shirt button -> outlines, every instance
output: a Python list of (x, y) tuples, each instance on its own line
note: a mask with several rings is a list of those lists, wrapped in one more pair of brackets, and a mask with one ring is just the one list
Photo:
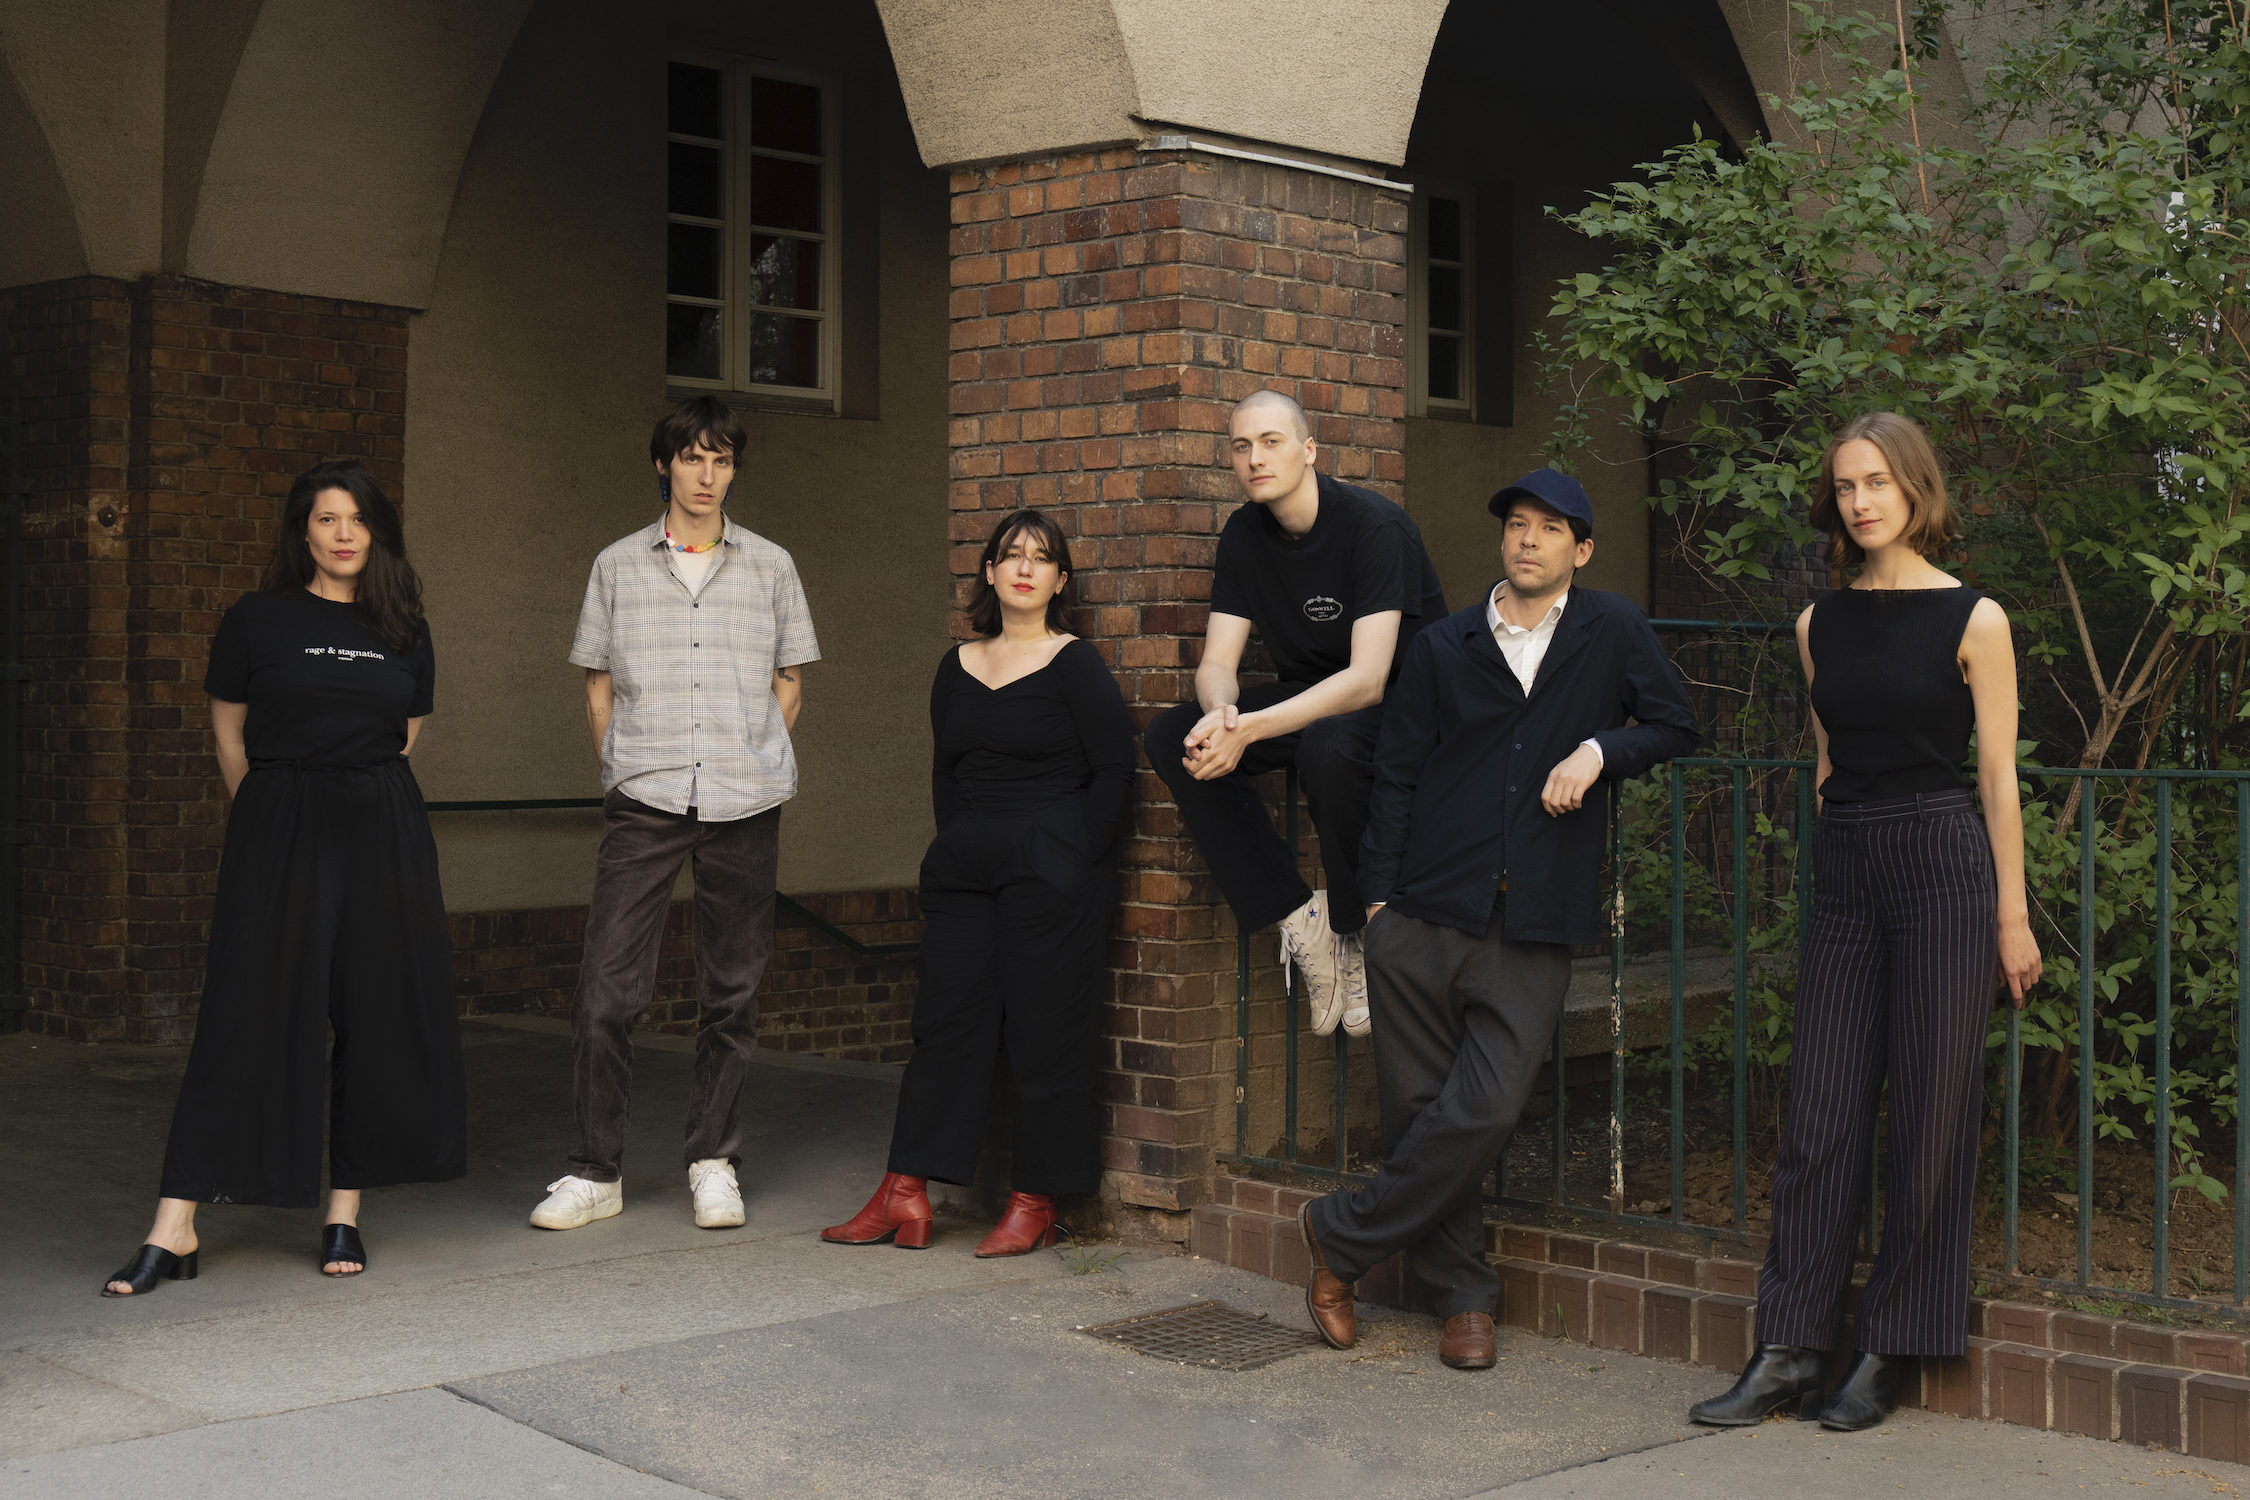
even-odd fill
[(1517, 789), (1515, 786), (1511, 785), (1508, 789), (1510, 793), (1514, 793)]
[(691, 608), (699, 608), (699, 602), (691, 602)]

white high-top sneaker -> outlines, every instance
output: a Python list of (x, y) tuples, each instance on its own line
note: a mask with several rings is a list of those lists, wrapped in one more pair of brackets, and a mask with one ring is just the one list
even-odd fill
[(1325, 893), (1317, 891), (1306, 902), (1279, 922), (1285, 984), (1292, 965), (1298, 973), (1315, 1035), (1326, 1036), (1334, 1031), (1342, 1015), (1337, 969), (1336, 936), (1327, 923)]
[(699, 1227), (710, 1228), (739, 1227), (745, 1222), (745, 1214), (734, 1166), (725, 1159), (704, 1159), (693, 1163), (688, 1169), (696, 1222)]
[(614, 1216), (622, 1210), (622, 1182), (599, 1183), (573, 1175), (567, 1175), (548, 1185), (549, 1196), (533, 1210), (529, 1222), (536, 1227), (558, 1230), (580, 1227), (595, 1220)]
[(1339, 1002), (1342, 1008), (1341, 1025), (1348, 1037), (1363, 1037), (1371, 1032), (1371, 1016), (1365, 957), (1362, 940), (1363, 933), (1340, 935), (1337, 940), (1339, 953), (1338, 976)]

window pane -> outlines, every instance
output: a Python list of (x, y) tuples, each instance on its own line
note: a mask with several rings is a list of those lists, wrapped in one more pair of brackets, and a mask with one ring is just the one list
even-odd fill
[(674, 223), (668, 226), (668, 291), (675, 295), (716, 299), (721, 297), (720, 283), (722, 231), (715, 228)]
[(1428, 323), (1432, 330), (1462, 330), (1462, 273), (1459, 269), (1431, 266), (1427, 273), (1428, 297)]
[(721, 309), (674, 304), (667, 308), (667, 374), (674, 376), (715, 380), (721, 378), (721, 356), (722, 313)]
[(760, 77), (752, 82), (751, 139), (753, 146), (821, 156), (821, 90), (815, 86)]
[(721, 170), (722, 155), (718, 149), (674, 142), (669, 144), (668, 212), (708, 218), (723, 218), (723, 200)]
[(752, 252), (748, 300), (761, 305), (819, 310), (821, 246), (816, 242), (766, 235), (754, 235), (751, 242)]
[(1435, 260), (1462, 261), (1461, 205), (1457, 200), (1433, 197), (1428, 200), (1429, 212), (1429, 256)]
[(1461, 381), (1460, 376), (1462, 342), (1459, 338), (1433, 333), (1428, 340), (1428, 370), (1427, 393), (1431, 399), (1454, 401), (1461, 399)]
[(669, 132), (716, 139), (721, 137), (721, 74), (716, 70), (673, 61), (669, 69)]
[(763, 227), (819, 232), (822, 227), (820, 166), (761, 156), (753, 160), (750, 196), (750, 219)]
[(751, 318), (750, 382), (756, 384), (818, 388), (820, 323), (815, 320), (760, 313)]

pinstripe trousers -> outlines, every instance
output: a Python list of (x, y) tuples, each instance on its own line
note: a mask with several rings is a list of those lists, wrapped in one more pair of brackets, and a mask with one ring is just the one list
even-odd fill
[(1970, 1247), (1987, 1027), (1997, 969), (1997, 887), (1991, 851), (1974, 792), (1965, 790), (1826, 807), (1815, 831), (1813, 912), (1801, 945), (1789, 1108), (1772, 1184), (1773, 1237), (1760, 1274), (1758, 1342), (1830, 1349), (1836, 1343), (1869, 1174), (1882, 1084), (1890, 1080), (1889, 1145), (1881, 1246), (1855, 1317), (1855, 1344), (1871, 1354), (1954, 1356), (1965, 1352)]

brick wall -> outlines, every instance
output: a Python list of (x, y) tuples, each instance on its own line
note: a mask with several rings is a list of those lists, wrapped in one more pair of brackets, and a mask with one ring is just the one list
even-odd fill
[(24, 518), (24, 682), (20, 818), (25, 827), (19, 919), (23, 981), (50, 1030), (68, 1018), (80, 1028), (117, 1034), (124, 1007), (124, 829), (128, 704), (125, 639), (129, 574), (121, 527), (99, 524), (103, 511), (120, 517), (127, 493), (132, 286), (112, 279), (83, 278), (0, 292), (6, 339), (0, 419), (19, 401), (27, 494)]
[(224, 816), (200, 684), (210, 638), (224, 609), (262, 574), (281, 502), (295, 473), (329, 457), (358, 457), (402, 503), (406, 318), (404, 310), (242, 289), (160, 275), (133, 282), (82, 280), (0, 292), (11, 335), (10, 369), (36, 407), (26, 626), (33, 675), (25, 696), (25, 966), (35, 1029), (80, 1040), (183, 1041), (191, 1031)]
[[(777, 912), (774, 952), (758, 992), (760, 1046), (862, 1061), (902, 1063), (911, 1051), (910, 1017), (917, 984), (913, 955), (861, 957), (796, 914)], [(577, 983), (586, 907), (454, 915), (450, 923), (461, 1010), (464, 1016), (519, 1014), (566, 1019)], [(910, 888), (801, 896), (800, 903), (865, 946), (917, 942), (922, 931), (916, 892)], [(670, 1034), (693, 1034), (697, 1021), (691, 903), (677, 902), (669, 909), (652, 1005), (639, 1022), (642, 1028)]]
[[(966, 606), (977, 549), (1003, 513), (1029, 505), (1051, 510), (1071, 541), (1080, 628), (1109, 661), (1138, 724), (1191, 694), (1217, 532), (1239, 497), (1222, 444), (1228, 406), (1260, 386), (1288, 391), (1311, 414), (1324, 472), (1403, 496), (1404, 195), (1303, 170), (1189, 154), (1116, 150), (1007, 164), (953, 175), (950, 432), (954, 605)], [(1208, 1189), (1213, 1151), (1231, 1145), (1235, 944), (1232, 922), (1153, 773), (1144, 770), (1126, 863), (1123, 916), (1110, 953), (1113, 981), (1105, 1070), (1108, 1180), (1124, 1204), (1177, 1212)], [(1273, 1030), (1277, 982), (1269, 970), (1260, 974), (1261, 1030)], [(1265, 936), (1258, 957), (1270, 966), (1273, 938)]]

